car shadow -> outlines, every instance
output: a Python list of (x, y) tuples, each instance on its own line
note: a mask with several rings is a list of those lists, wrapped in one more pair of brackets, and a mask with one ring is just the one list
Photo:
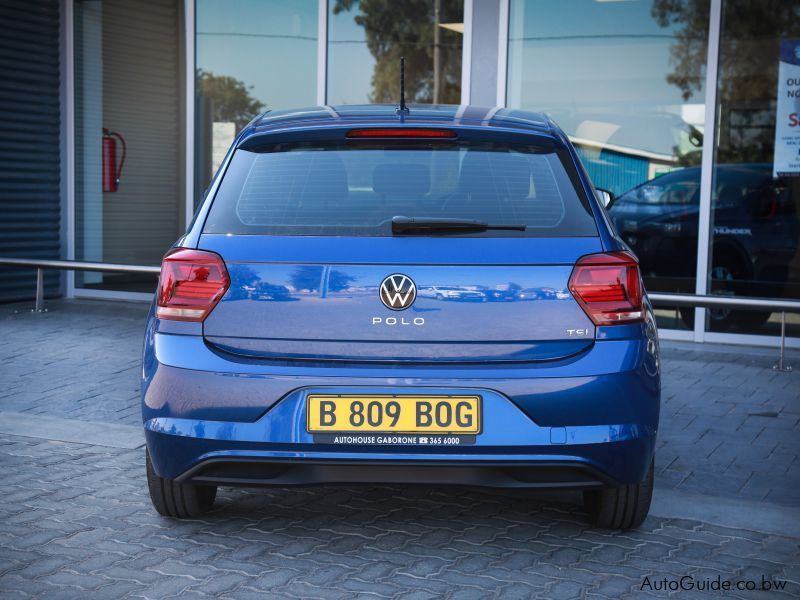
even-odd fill
[(467, 527), (493, 524), (503, 526), (507, 524), (537, 526), (550, 526), (555, 521), (568, 522), (584, 528), (590, 526), (579, 491), (567, 491), (483, 488), (460, 486), (406, 485), (326, 485), (322, 486), (275, 488), (220, 488), (214, 510), (202, 520), (216, 522), (237, 519), (258, 521), (275, 519), (289, 522), (297, 520), (334, 523), (346, 529), (367, 526), (377, 535), (378, 530), (390, 531), (394, 525), (422, 523), (427, 527), (452, 528), (455, 522)]

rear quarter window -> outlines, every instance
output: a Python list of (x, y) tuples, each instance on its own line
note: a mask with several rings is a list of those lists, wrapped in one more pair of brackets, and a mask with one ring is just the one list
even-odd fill
[(497, 237), (516, 236), (552, 237), (573, 236), (597, 236), (597, 229), (590, 208), (574, 184), (576, 176), (568, 171), (558, 153), (523, 149), (450, 144), (436, 147), (398, 146), (375, 147), (343, 146), (326, 147), (298, 146), (263, 152), (237, 149), (221, 182), (204, 227), (204, 233), (291, 235), (391, 236), (391, 220), (393, 216), (477, 219), (492, 224), (523, 224), (526, 231), (490, 231), (468, 235)]

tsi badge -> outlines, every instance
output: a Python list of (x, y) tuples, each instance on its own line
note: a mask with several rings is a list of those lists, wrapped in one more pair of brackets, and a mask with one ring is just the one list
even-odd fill
[[(413, 304), (416, 298), (416, 286), (412, 279), (405, 274), (393, 274), (386, 277), (382, 282), (379, 289), (379, 296), (382, 303), (392, 311), (401, 311), (407, 309)], [(391, 317), (384, 318), (380, 317), (372, 317), (372, 325), (378, 325), (383, 324), (392, 326), (397, 325), (424, 325), (425, 321), (421, 316), (412, 319)]]
[(569, 336), (585, 336), (589, 335), (589, 330), (587, 329), (567, 329), (566, 331)]

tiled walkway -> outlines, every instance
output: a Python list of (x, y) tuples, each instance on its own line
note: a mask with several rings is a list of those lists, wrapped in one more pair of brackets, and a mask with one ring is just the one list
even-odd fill
[[(546, 499), (532, 493), (451, 488), (337, 487), (258, 491), (222, 490), (214, 513), (202, 520), (179, 522), (160, 518), (150, 507), (143, 475), (143, 450), (62, 440), (50, 431), (61, 423), (139, 425), (138, 384), (141, 341), (145, 305), (82, 301), (51, 302), (48, 314), (31, 314), (21, 305), (0, 307), (0, 413), (16, 413), (7, 423), (33, 421), (36, 415), (55, 416), (37, 432), (17, 436), (0, 422), (0, 563), (0, 597), (143, 597), (191, 596), (328, 598), (375, 597), (541, 598), (667, 596), (658, 585), (694, 584), (695, 589), (676, 592), (681, 597), (708, 597), (696, 587), (707, 579), (737, 582), (788, 581), (784, 590), (763, 595), (773, 598), (800, 595), (800, 538), (777, 527), (719, 526), (700, 518), (678, 519), (663, 502), (639, 531), (623, 533), (593, 531), (568, 494)], [(799, 369), (789, 374), (772, 372), (773, 350), (663, 343), (664, 385), (656, 496), (698, 498), (711, 509), (735, 500), (755, 514), (796, 515), (800, 504), (800, 355), (789, 356)], [(759, 597), (759, 592), (733, 589), (725, 597)]]

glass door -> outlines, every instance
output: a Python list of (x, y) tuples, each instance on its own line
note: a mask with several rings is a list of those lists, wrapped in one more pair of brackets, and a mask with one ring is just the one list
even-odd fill
[[(651, 292), (695, 293), (702, 148), (705, 132), (705, 65), (709, 20), (709, 0), (690, 2), (603, 2), (584, 0), (566, 3), (555, 0), (510, 0), (507, 89), (508, 107), (548, 112), (570, 137), (595, 185), (613, 193), (617, 198), (608, 211), (619, 232), (639, 258), (646, 287)], [(655, 312), (661, 328), (692, 330), (694, 309), (659, 307)], [(691, 52), (691, 62), (681, 58)]]
[[(116, 0), (74, 0), (75, 162), (75, 258), (79, 260), (148, 265), (156, 265), (184, 227), (184, 116), (182, 6), (181, 0), (150, 0), (145, 4)], [(155, 276), (79, 272), (75, 274), (75, 289), (126, 292), (153, 292), (156, 284)]]
[[(761, 2), (728, 0), (723, 2), (717, 90), (717, 131), (712, 193), (711, 238), (709, 253), (709, 292), (713, 294), (800, 300), (800, 116), (800, 0), (765, 0)], [(771, 335), (780, 335), (780, 313), (716, 309), (707, 311), (707, 330), (711, 332)], [(800, 315), (786, 313), (787, 336), (800, 336)]]

